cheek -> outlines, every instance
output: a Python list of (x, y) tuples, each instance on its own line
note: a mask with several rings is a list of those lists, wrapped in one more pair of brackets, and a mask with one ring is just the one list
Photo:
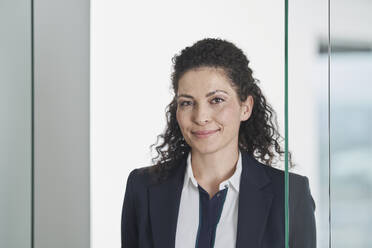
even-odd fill
[(182, 111), (177, 111), (176, 113), (176, 117), (178, 124), (179, 125), (181, 129), (185, 126), (186, 118), (187, 118), (185, 114), (186, 113), (180, 112)]
[(240, 122), (239, 116), (240, 117), (239, 113), (236, 108), (237, 107), (231, 106), (226, 106), (220, 110), (217, 115), (217, 118), (219, 122), (225, 126), (230, 126), (234, 125), (235, 122)]
[(181, 121), (180, 116), (178, 110), (176, 113), (176, 119), (178, 123), (179, 126), (181, 126)]

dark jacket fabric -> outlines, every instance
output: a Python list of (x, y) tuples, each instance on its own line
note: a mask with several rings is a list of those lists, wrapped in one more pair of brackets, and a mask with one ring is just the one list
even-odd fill
[[(155, 184), (149, 173), (149, 167), (144, 167), (132, 170), (128, 178), (122, 209), (121, 228), (121, 248), (174, 248), (178, 213), (186, 165), (186, 158), (173, 162), (178, 164), (168, 179)], [(284, 172), (280, 170), (263, 164), (244, 151), (242, 151), (242, 169), (238, 205), (238, 224), (236, 242), (236, 248), (285, 248), (285, 193)], [(308, 180), (305, 176), (289, 173), (289, 248), (316, 248), (316, 229), (314, 213), (315, 209), (315, 204), (310, 192)]]

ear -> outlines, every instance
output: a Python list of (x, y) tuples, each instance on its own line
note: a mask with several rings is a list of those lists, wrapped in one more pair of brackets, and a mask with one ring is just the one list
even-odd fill
[(248, 120), (252, 113), (254, 102), (253, 98), (250, 94), (245, 101), (241, 103), (241, 121), (245, 121)]

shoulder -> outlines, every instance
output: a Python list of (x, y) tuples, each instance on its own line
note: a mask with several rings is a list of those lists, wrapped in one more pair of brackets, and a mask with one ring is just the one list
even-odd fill
[[(300, 175), (295, 173), (289, 172), (288, 175), (289, 195), (289, 199), (290, 205), (295, 206), (306, 203), (307, 205), (312, 207), (315, 211), (315, 203), (312, 196), (309, 184), (309, 180), (307, 176)], [(285, 172), (277, 168), (265, 165), (260, 162), (260, 166), (263, 166), (264, 169), (274, 185), (275, 188), (279, 189), (284, 192), (285, 182)]]
[[(290, 172), (288, 173), (289, 201), (289, 206), (290, 214), (292, 217), (292, 223), (295, 222), (295, 223), (300, 222), (305, 220), (313, 226), (315, 225), (314, 216), (314, 212), (316, 208), (316, 205), (311, 193), (308, 177), (294, 173)], [(276, 194), (276, 196), (283, 200), (285, 195), (285, 172), (277, 168), (265, 165), (257, 161), (257, 162), (265, 171), (271, 181), (272, 187), (271, 187)]]
[[(316, 208), (314, 202), (312, 199), (309, 183), (308, 177), (293, 172), (289, 172), (288, 177), (289, 193), (290, 201), (298, 202), (299, 201), (301, 202), (304, 198), (308, 198)], [(284, 192), (285, 184), (285, 172), (282, 170), (271, 166), (265, 165), (257, 161), (258, 165), (263, 168), (270, 179), (274, 187), (277, 191)]]
[[(257, 165), (262, 167), (273, 183), (282, 184), (284, 184), (285, 178), (285, 172), (282, 170), (271, 166), (265, 165), (257, 161), (259, 165)], [(300, 186), (304, 186), (308, 185), (308, 178), (305, 176), (291, 172), (288, 173), (289, 179), (289, 183), (293, 185)]]
[(135, 188), (145, 187), (151, 184), (152, 183), (151, 176), (151, 171), (153, 168), (153, 166), (142, 166), (144, 167), (140, 167), (133, 169), (132, 170), (129, 174), (127, 181), (128, 181), (128, 184), (130, 184)]

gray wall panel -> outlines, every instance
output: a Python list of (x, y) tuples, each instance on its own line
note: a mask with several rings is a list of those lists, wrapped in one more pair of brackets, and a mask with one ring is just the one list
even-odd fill
[(68, 0), (64, 1), (48, 0), (34, 0), (34, 34), (35, 130), (35, 236), (35, 248), (86, 248), (90, 246), (89, 227), (90, 223), (89, 156), (89, 26), (90, 4), (88, 0)]
[(31, 48), (31, 2), (27, 0), (0, 0), (0, 7), (0, 248), (31, 248), (31, 204), (32, 140), (31, 136), (32, 126), (31, 118), (32, 114), (32, 104)]

